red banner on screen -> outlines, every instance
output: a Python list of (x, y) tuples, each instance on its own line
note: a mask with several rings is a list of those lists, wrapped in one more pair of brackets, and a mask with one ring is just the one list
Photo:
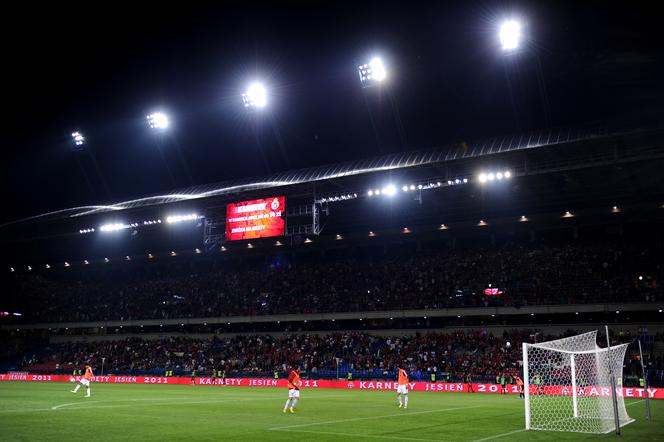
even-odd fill
[[(396, 390), (398, 383), (394, 381), (380, 381), (374, 380), (364, 381), (322, 380), (303, 379), (301, 388), (328, 388), (362, 390)], [(194, 381), (195, 385), (224, 386), (270, 387), (286, 388), (288, 384), (287, 379), (255, 378), (216, 378), (196, 377)], [(92, 381), (98, 383), (185, 385), (191, 384), (191, 377), (128, 376), (105, 375), (93, 377)], [(0, 374), (0, 381), (55, 382), (79, 382), (81, 376), (21, 373)], [(408, 387), (410, 391), (469, 393), (468, 385), (464, 383), (447, 383), (409, 382)], [(620, 394), (626, 398), (644, 398), (646, 394), (653, 399), (664, 399), (664, 388), (651, 388), (623, 387)], [(529, 391), (531, 395), (571, 396), (571, 386), (548, 386), (545, 390), (538, 392), (532, 384)], [(577, 394), (581, 396), (611, 396), (611, 391), (609, 387), (588, 387), (578, 387)], [(472, 384), (474, 393), (487, 394), (501, 394), (501, 386), (496, 384), (478, 384)], [(507, 394), (519, 394), (519, 388), (515, 385), (511, 384), (507, 386)]]
[(285, 234), (285, 218), (286, 200), (284, 195), (278, 197), (274, 197), (228, 204), (226, 216), (226, 233), (225, 237), (227, 241), (252, 239), (276, 236), (281, 236)]

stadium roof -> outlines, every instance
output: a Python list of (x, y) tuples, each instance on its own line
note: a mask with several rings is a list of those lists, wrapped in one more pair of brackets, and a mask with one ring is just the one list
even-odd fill
[(486, 156), (596, 139), (624, 134), (629, 132), (609, 132), (604, 129), (556, 130), (503, 137), (477, 142), (463, 142), (439, 148), (404, 152), (321, 166), (277, 173), (265, 176), (200, 185), (176, 190), (166, 194), (142, 197), (110, 204), (81, 206), (58, 210), (25, 218), (0, 225), (0, 227), (36, 220), (57, 219), (64, 219), (144, 207), (239, 193), (246, 191), (268, 189), (299, 184), (316, 182), (383, 171), (410, 168), (465, 159), (479, 158)]

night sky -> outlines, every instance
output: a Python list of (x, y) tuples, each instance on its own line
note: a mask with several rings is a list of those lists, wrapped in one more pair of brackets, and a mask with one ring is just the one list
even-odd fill
[[(3, 14), (2, 38), (3, 116), (3, 199), (2, 222), (66, 207), (127, 199), (183, 187), (389, 153), (541, 129), (604, 125), (615, 128), (656, 125), (664, 113), (664, 41), (654, 4), (585, 2), (437, 2), (433, 4), (409, 2), (391, 6), (384, 2), (357, 4), (349, 2), (308, 8), (239, 3), (235, 6), (187, 8), (187, 4), (149, 3), (159, 11), (105, 3), (103, 7), (32, 7)], [(522, 19), (526, 41), (518, 53), (505, 55), (497, 38), (499, 24), (506, 18)], [(387, 66), (388, 81), (380, 87), (362, 89), (355, 66), (379, 54)], [(259, 112), (243, 108), (241, 94), (252, 80), (263, 80), (269, 91), (269, 106)], [(147, 129), (145, 114), (162, 109), (171, 116), (171, 129), (161, 137)], [(88, 138), (87, 151), (75, 152), (69, 134), (78, 129)]]

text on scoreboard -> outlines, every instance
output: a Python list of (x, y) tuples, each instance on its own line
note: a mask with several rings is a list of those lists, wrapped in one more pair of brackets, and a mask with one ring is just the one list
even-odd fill
[(228, 204), (226, 211), (226, 240), (240, 240), (260, 238), (276, 236), (281, 236), (285, 234), (285, 229), (286, 201), (285, 196), (278, 196), (269, 198), (253, 200)]

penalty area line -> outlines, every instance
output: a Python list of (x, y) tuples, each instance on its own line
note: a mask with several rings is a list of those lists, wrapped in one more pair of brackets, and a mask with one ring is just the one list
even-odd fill
[[(481, 442), (485, 441), (492, 440), (515, 434), (526, 431), (525, 427), (522, 429), (516, 430), (509, 432), (499, 434), (483, 438), (472, 441), (473, 442)], [(645, 401), (645, 399), (641, 399), (624, 405), (629, 406), (637, 404), (641, 402)]]
[(397, 440), (421, 441), (430, 442), (447, 442), (440, 439), (432, 439), (416, 438), (399, 436), (374, 435), (353, 433), (337, 432), (317, 431), (309, 430), (287, 429), (279, 429), (277, 430), (271, 429), (269, 430), (299, 433), (315, 434), (326, 435), (345, 436), (355, 438), (353, 439), (364, 438), (384, 439)]
[(479, 406), (449, 408), (436, 410), (431, 410), (415, 412), (408, 412), (404, 410), (404, 412), (386, 415), (364, 417), (343, 419), (302, 424), (269, 428), (268, 430), (274, 431), (287, 430), (294, 428), (300, 428), (320, 425), (342, 423), (386, 418), (395, 417), (400, 417), (443, 412), (450, 411), (471, 409), (485, 407), (484, 405), (477, 405)]

